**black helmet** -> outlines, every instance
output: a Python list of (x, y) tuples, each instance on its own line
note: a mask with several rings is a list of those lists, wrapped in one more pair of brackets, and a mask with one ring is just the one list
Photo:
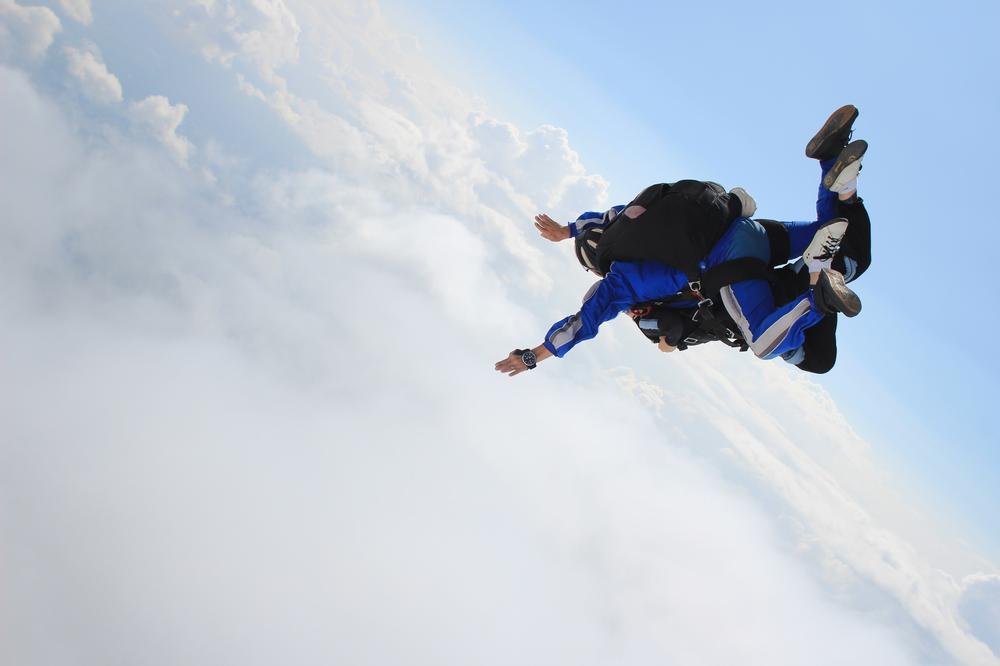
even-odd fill
[(575, 251), (578, 260), (585, 269), (597, 273), (601, 273), (597, 267), (597, 250), (598, 244), (604, 232), (604, 228), (600, 226), (592, 226), (577, 235), (575, 239)]
[(603, 272), (598, 268), (597, 255), (597, 248), (604, 231), (615, 222), (619, 213), (614, 207), (604, 213), (599, 222), (595, 218), (591, 218), (579, 231), (575, 239), (575, 250), (578, 261), (587, 270), (603, 276)]

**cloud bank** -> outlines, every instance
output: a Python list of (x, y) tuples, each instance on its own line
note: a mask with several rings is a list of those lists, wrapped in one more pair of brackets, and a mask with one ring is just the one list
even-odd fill
[(188, 107), (181, 103), (172, 105), (167, 98), (161, 95), (154, 95), (133, 103), (130, 107), (130, 114), (138, 126), (146, 130), (164, 145), (171, 154), (181, 163), (186, 163), (193, 149), (192, 143), (176, 131), (188, 113)]
[(59, 0), (59, 3), (64, 13), (72, 19), (84, 25), (90, 25), (93, 21), (93, 14), (90, 0)]
[[(138, 144), (97, 162), (57, 124), (58, 112), (36, 97), (18, 117), (39, 133), (29, 142), (70, 141), (65, 157), (29, 163), (24, 182), (88, 182), (59, 202), (32, 201), (33, 220), (58, 233), (43, 239), (30, 230), (6, 252), (22, 253), (29, 237), (40, 274), (19, 271), (18, 293), (34, 296), (7, 308), (21, 324), (6, 328), (5, 387), (5, 507), (2, 532), (17, 545), (5, 574), (6, 656), (16, 663), (60, 663), (71, 652), (93, 662), (136, 660), (146, 663), (465, 663), (600, 663), (669, 658), (722, 664), (751, 653), (765, 663), (798, 663), (834, 634), (851, 638), (827, 663), (878, 655), (882, 663), (908, 663), (886, 627), (870, 626), (830, 603), (804, 568), (769, 539), (767, 519), (702, 466), (663, 446), (652, 419), (611, 386), (541, 382), (517, 391), (474, 367), (489, 362), (469, 336), (481, 320), (466, 315), (472, 290), (489, 278), (484, 242), (452, 218), (384, 206), (362, 224), (343, 214), (371, 196), (345, 185), (318, 229), (305, 191), (290, 207), (286, 181), (261, 196), (253, 219), (205, 200), (199, 181)], [(577, 421), (571, 437), (562, 421), (541, 418), (551, 409), (566, 413), (595, 396), (613, 413), (638, 424), (624, 443), (617, 423), (595, 416)], [(532, 319), (493, 288), (497, 317), (524, 326)], [(421, 245), (416, 234), (387, 242), (404, 220), (446, 242)], [(435, 271), (454, 250), (470, 258), (443, 277)], [(83, 218), (63, 218), (63, 206), (79, 211), (97, 200), (105, 203)], [(7, 75), (3, 83), (31, 100), (25, 81)], [(485, 333), (490, 350), (512, 332)], [(469, 283), (470, 294), (453, 293), (450, 279)], [(771, 610), (767, 619), (753, 613), (765, 601)], [(795, 620), (805, 605), (809, 622)]]
[(78, 82), (85, 94), (89, 95), (94, 101), (101, 103), (117, 103), (123, 100), (122, 87), (117, 77), (111, 74), (95, 48), (90, 48), (83, 50), (67, 46), (68, 71)]
[(45, 55), (61, 28), (61, 24), (57, 16), (49, 9), (44, 7), (22, 6), (11, 0), (0, 0), (0, 56), (9, 60), (37, 60)]

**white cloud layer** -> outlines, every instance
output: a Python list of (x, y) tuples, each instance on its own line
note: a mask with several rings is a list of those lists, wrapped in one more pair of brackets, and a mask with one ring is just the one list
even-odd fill
[(84, 50), (68, 47), (65, 50), (68, 62), (68, 70), (78, 83), (85, 94), (95, 101), (106, 104), (122, 102), (123, 98), (122, 88), (119, 79), (109, 71), (95, 47), (89, 47)]
[(84, 25), (90, 25), (93, 21), (93, 14), (90, 0), (59, 0), (59, 3), (65, 13), (72, 19)]
[(202, 55), (211, 61), (217, 61), (229, 66), (238, 61), (245, 61), (257, 66), (267, 81), (277, 79), (276, 70), (286, 64), (295, 62), (299, 56), (298, 43), (300, 28), (295, 16), (282, 0), (194, 0), (193, 4), (200, 10), (191, 26), (202, 33)]
[[(899, 497), (822, 388), (781, 368), (718, 350), (663, 358), (631, 337), (612, 350), (656, 371), (656, 383), (627, 368), (606, 373), (601, 350), (618, 345), (614, 327), (589, 349), (511, 382), (489, 371), (497, 355), (550, 323), (534, 314), (540, 299), (572, 306), (577, 285), (551, 281), (542, 259), (572, 261), (525, 239), (531, 214), (546, 206), (573, 212), (601, 203), (606, 182), (585, 170), (562, 129), (546, 127), (526, 132), (496, 119), (427, 72), (370, 3), (201, 2), (180, 16), (195, 49), (228, 69), (247, 95), (239, 103), (266, 107), (312, 150), (320, 165), (306, 170), (217, 159), (218, 184), (207, 183), (127, 137), (110, 134), (98, 150), (79, 141), (55, 105), (38, 94), (23, 74), (0, 68), (0, 112), (21, 131), (1, 135), (0, 192), (0, 311), (4, 320), (0, 428), (0, 539), (11, 553), (0, 567), (0, 659), (6, 663), (59, 663), (71, 657), (95, 663), (404, 663), (997, 664), (991, 623), (996, 570), (973, 558), (928, 550), (940, 537)], [(151, 96), (130, 108), (134, 119), (163, 142), (181, 164), (210, 158), (176, 132), (188, 107)], [(940, 559), (968, 570), (950, 575), (938, 569)]]
[(177, 133), (178, 128), (188, 112), (188, 107), (181, 103), (171, 104), (166, 97), (159, 95), (153, 95), (130, 105), (130, 113), (134, 121), (139, 127), (148, 132), (165, 146), (172, 155), (181, 163), (186, 163), (194, 148), (190, 141), (185, 137)]
[(963, 582), (962, 594), (959, 603), (959, 609), (962, 617), (969, 628), (977, 637), (989, 646), (996, 655), (1000, 655), (1000, 574), (980, 574), (967, 577)]
[(61, 29), (61, 24), (57, 16), (48, 7), (22, 6), (11, 0), (0, 0), (0, 59), (15, 61), (36, 60), (44, 56), (54, 40), (55, 36)]
[[(3, 459), (0, 537), (13, 548), (0, 573), (7, 593), (0, 604), (1, 655), (11, 663), (58, 663), (70, 655), (91, 663), (385, 663), (446, 664), (698, 662), (779, 664), (856, 662), (871, 655), (885, 665), (910, 663), (886, 625), (873, 626), (829, 601), (803, 565), (777, 547), (765, 517), (703, 466), (663, 444), (656, 426), (635, 404), (606, 384), (575, 387), (555, 377), (517, 388), (490, 373), (484, 353), (533, 321), (493, 285), (483, 240), (452, 218), (386, 204), (370, 207), (371, 193), (330, 179), (318, 221), (309, 177), (260, 183), (252, 219), (204, 197), (201, 184), (139, 146), (125, 145), (95, 160), (21, 78), (4, 72), (2, 81), (22, 101), (3, 108), (24, 126), (23, 142), (44, 151), (4, 174), (1, 197), (24, 205), (4, 222), (4, 310), (17, 325), (4, 327)], [(571, 438), (563, 421), (542, 418), (595, 399), (634, 427), (623, 433), (619, 424), (598, 414), (577, 419)], [(489, 300), (496, 329), (480, 331), (468, 311), (472, 295)], [(361, 206), (372, 212), (362, 221), (349, 213)]]

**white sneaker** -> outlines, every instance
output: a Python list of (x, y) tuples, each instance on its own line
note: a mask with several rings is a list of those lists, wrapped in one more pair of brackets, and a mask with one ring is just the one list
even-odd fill
[(849, 224), (845, 218), (835, 218), (818, 229), (802, 256), (809, 272), (817, 272), (824, 269), (829, 269), (845, 235)]
[(856, 180), (861, 168), (862, 159), (868, 147), (867, 141), (861, 140), (856, 140), (847, 145), (840, 154), (834, 164), (824, 177), (823, 182), (824, 187), (838, 194), (844, 192), (857, 190)]

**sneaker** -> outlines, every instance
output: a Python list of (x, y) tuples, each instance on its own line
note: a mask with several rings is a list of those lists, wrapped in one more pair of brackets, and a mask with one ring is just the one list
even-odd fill
[(823, 179), (823, 186), (831, 191), (840, 193), (848, 189), (854, 189), (853, 183), (856, 179), (861, 169), (861, 161), (868, 147), (867, 141), (861, 140), (856, 140), (847, 145), (840, 153), (835, 163), (825, 175)]
[(853, 123), (860, 113), (854, 105), (846, 105), (833, 112), (815, 136), (808, 143), (805, 150), (806, 157), (822, 160), (833, 158), (846, 146), (850, 139)]
[(860, 299), (846, 284), (842, 273), (829, 269), (823, 269), (820, 274), (817, 284), (813, 288), (814, 302), (817, 310), (825, 314), (841, 313), (848, 317), (853, 317), (860, 313), (862, 307)]
[[(802, 255), (806, 262), (830, 262), (838, 251), (848, 228), (848, 220), (844, 218), (835, 218), (819, 228)], [(825, 266), (829, 269), (829, 263)]]

